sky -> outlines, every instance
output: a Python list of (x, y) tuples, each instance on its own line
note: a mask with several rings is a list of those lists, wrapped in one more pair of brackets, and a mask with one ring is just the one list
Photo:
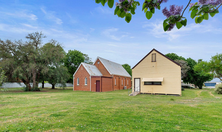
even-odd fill
[[(164, 32), (162, 25), (163, 21), (166, 17), (162, 13), (162, 9), (165, 7), (169, 8), (173, 4), (185, 7), (189, 0), (170, 0), (166, 3), (162, 4), (161, 9), (156, 11), (151, 20), (147, 20), (141, 6), (136, 9), (136, 13), (132, 18), (131, 22), (127, 23), (124, 19), (114, 15), (114, 8), (112, 9), (108, 8), (107, 3), (104, 7), (100, 4), (96, 4), (94, 0), (0, 0), (0, 39), (4, 40), (8, 39), (13, 40), (26, 40), (25, 37), (28, 33), (41, 32), (48, 37), (43, 40), (43, 43), (47, 43), (52, 39), (57, 40), (63, 47), (66, 52), (69, 50), (78, 50), (85, 54), (89, 55), (93, 62), (96, 60), (97, 56), (122, 64), (128, 63), (132, 67), (138, 63), (142, 58), (154, 48), (164, 54), (171, 53), (175, 53), (186, 58), (191, 58), (195, 60), (202, 59), (206, 61), (209, 61), (211, 57), (222, 52), (222, 47), (221, 42), (222, 38), (222, 13), (216, 14), (214, 18), (210, 17), (209, 21), (204, 21), (200, 24), (195, 24), (194, 20), (190, 18), (190, 13), (187, 9), (184, 15), (188, 20), (187, 26), (183, 27), (179, 30), (175, 28), (169, 32)], [(137, 0), (142, 4), (145, 0)], [(192, 2), (197, 2), (197, 0), (192, 0)], [(218, 10), (221, 12), (222, 9)]]

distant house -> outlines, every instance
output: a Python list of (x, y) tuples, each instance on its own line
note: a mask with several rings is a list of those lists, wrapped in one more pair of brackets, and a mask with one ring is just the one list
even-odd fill
[(98, 57), (94, 63), (94, 65), (87, 64), (85, 63), (81, 63), (76, 71), (73, 76), (73, 90), (78, 91), (84, 91), (103, 92), (117, 90), (126, 89), (131, 88), (131, 77), (125, 69), (120, 64)]
[(221, 84), (221, 82), (205, 82), (204, 84), (206, 88), (216, 88), (214, 87), (218, 84)]
[(153, 49), (141, 60), (132, 68), (132, 83), (133, 89), (132, 87), (133, 92), (141, 93), (158, 94), (166, 94), (181, 95), (181, 68), (179, 64), (172, 60), (167, 57), (155, 49)]

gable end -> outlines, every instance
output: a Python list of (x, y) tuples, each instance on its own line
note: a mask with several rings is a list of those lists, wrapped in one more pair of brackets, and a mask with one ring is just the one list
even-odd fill
[(169, 58), (160, 52), (155, 49), (152, 50), (144, 57), (131, 69), (133, 69), (140, 63), (151, 53), (154, 51), (155, 51), (166, 58), (171, 61), (177, 65), (181, 67), (180, 64)]

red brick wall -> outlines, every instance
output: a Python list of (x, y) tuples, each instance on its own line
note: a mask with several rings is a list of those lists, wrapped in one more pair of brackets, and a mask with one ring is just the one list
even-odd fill
[(100, 92), (101, 90), (101, 77), (99, 76), (100, 77), (96, 77), (92, 76), (91, 79), (92, 84), (91, 82), (91, 88), (92, 92), (96, 92), (96, 81), (99, 80), (100, 82)]
[[(73, 81), (74, 90), (77, 91), (90, 91), (90, 76), (89, 74), (83, 66), (82, 67), (82, 64), (76, 73), (74, 77), (74, 83)], [(87, 85), (85, 85), (85, 79), (87, 76)], [(77, 78), (79, 78), (79, 85), (77, 85)]]
[(102, 92), (113, 91), (113, 78), (111, 77), (102, 77)]
[[(129, 88), (131, 88), (131, 78), (130, 77), (126, 77), (114, 75), (113, 78), (113, 84), (114, 90), (119, 90), (124, 89), (124, 86), (127, 86), (127, 90)], [(116, 86), (115, 83), (115, 78), (116, 80)], [(122, 78), (123, 80), (123, 86), (122, 83)], [(127, 83), (127, 79), (128, 81), (128, 86)]]
[[(104, 76), (106, 76), (111, 77), (111, 76), (105, 67), (100, 61), (101, 60), (97, 59), (94, 65), (96, 66), (103, 75)], [(99, 61), (99, 65), (98, 63)]]

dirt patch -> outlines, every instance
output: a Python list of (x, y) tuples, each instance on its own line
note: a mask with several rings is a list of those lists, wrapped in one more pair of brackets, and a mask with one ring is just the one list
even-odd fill
[(200, 93), (203, 91), (201, 90), (197, 92), (197, 96), (200, 97)]

